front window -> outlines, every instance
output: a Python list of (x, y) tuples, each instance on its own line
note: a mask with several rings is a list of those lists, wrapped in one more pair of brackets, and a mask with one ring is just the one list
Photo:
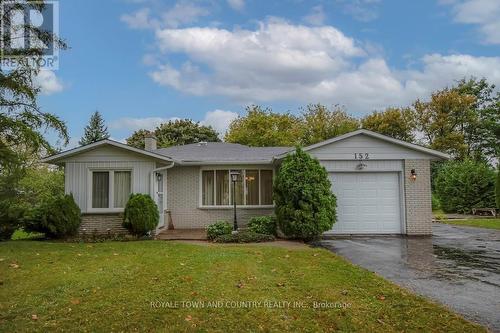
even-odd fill
[[(202, 192), (201, 199), (202, 206), (229, 206), (233, 204), (233, 197), (236, 201), (236, 204), (240, 206), (244, 205), (249, 206), (272, 205), (272, 183), (273, 171), (262, 169), (248, 169), (244, 170), (202, 170), (201, 188)], [(234, 190), (230, 177), (230, 171), (235, 171), (240, 173), (240, 180), (236, 182)]]
[(124, 208), (131, 192), (131, 171), (92, 171), (92, 196), (91, 201), (93, 209), (117, 209)]

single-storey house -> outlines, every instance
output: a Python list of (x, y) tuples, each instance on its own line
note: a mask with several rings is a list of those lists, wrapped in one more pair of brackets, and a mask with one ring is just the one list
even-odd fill
[[(139, 149), (111, 140), (104, 140), (62, 152), (44, 159), (43, 162), (64, 166), (65, 178), (65, 193), (72, 193), (83, 214), (81, 232), (92, 233), (116, 233), (126, 231), (121, 227), (123, 209), (130, 193), (146, 193), (151, 195), (157, 203), (161, 218), (157, 233), (169, 226), (178, 229), (198, 229), (220, 220), (231, 221), (233, 216), (233, 196), (237, 202), (238, 221), (243, 225), (253, 216), (272, 214), (274, 208), (272, 196), (273, 179), (283, 158), (294, 149), (289, 147), (250, 147), (238, 144), (205, 142), (157, 149), (155, 137), (147, 137), (144, 149)], [(304, 148), (308, 153), (317, 158), (326, 169), (332, 184), (332, 190), (337, 197), (337, 222), (328, 234), (390, 234), (431, 235), (431, 206), (430, 161), (448, 159), (446, 154), (369, 131), (361, 129)], [(230, 170), (238, 170), (243, 175), (233, 190), (229, 176)]]

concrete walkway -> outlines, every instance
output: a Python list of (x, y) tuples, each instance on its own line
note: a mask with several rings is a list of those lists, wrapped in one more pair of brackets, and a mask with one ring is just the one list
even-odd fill
[(317, 243), (346, 258), (355, 264), (375, 272), (396, 283), (417, 293), (428, 297), (443, 304), (472, 321), (478, 322), (496, 332), (500, 332), (500, 231), (480, 228), (455, 226), (443, 224), (433, 224), (433, 237), (421, 238), (391, 237), (364, 237), (345, 239), (325, 240)]

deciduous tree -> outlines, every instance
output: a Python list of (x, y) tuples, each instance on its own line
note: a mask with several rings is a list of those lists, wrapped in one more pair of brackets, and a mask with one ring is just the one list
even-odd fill
[(275, 113), (269, 108), (264, 109), (257, 105), (253, 105), (246, 108), (246, 115), (235, 119), (230, 125), (225, 137), (225, 142), (237, 143), (252, 146), (262, 147), (267, 146), (292, 146), (300, 142), (302, 134), (301, 121), (298, 117), (294, 116), (289, 113)]
[(340, 106), (336, 105), (331, 109), (319, 103), (317, 104), (308, 104), (302, 111), (302, 119), (304, 130), (300, 142), (305, 145), (309, 145), (323, 141), (355, 130), (359, 128), (359, 121), (355, 118), (347, 114)]
[[(210, 126), (201, 125), (199, 122), (195, 122), (189, 119), (179, 120), (169, 121), (158, 126), (153, 132), (157, 139), (157, 146), (158, 148), (195, 143), (204, 141), (207, 142), (220, 142), (217, 132)], [(146, 130), (142, 129), (135, 132), (126, 140), (128, 145), (138, 148), (144, 148), (144, 138), (150, 132)]]
[(375, 111), (361, 119), (361, 123), (363, 128), (385, 135), (401, 140), (409, 142), (415, 141), (415, 132), (416, 124), (414, 111), (410, 108), (397, 108), (391, 107), (382, 112)]
[(476, 98), (472, 95), (459, 93), (457, 90), (445, 88), (432, 94), (430, 101), (426, 102), (417, 99), (413, 106), (415, 111), (417, 122), (417, 128), (424, 136), (424, 140), (427, 145), (434, 149), (446, 152), (458, 159), (464, 159), (467, 155), (469, 149), (465, 133), (466, 129), (479, 121), (477, 115), (474, 111), (474, 103), (476, 103)]

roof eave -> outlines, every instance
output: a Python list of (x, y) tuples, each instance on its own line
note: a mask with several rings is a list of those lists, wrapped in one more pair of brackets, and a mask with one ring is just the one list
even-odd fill
[[(398, 145), (436, 157), (439, 159), (443, 159), (446, 160), (451, 159), (451, 155), (442, 152), (421, 146), (396, 139), (374, 132), (364, 129), (360, 129), (355, 131), (344, 134), (321, 142), (308, 146), (303, 148), (304, 151), (309, 151), (322, 146), (336, 142), (358, 135), (362, 134)], [(281, 159), (286, 156), (279, 155)]]
[(46, 157), (40, 160), (41, 163), (57, 164), (61, 162), (66, 158), (83, 153), (89, 150), (105, 145), (109, 145), (126, 150), (139, 154), (147, 156), (155, 159), (167, 162), (175, 162), (175, 160), (167, 156), (162, 155), (152, 152), (147, 151), (133, 147), (127, 145), (110, 139), (106, 139), (104, 140), (98, 141), (87, 145), (74, 148), (51, 156)]
[(193, 166), (202, 165), (200, 166), (207, 165), (253, 165), (272, 164), (273, 160), (271, 159), (269, 160), (262, 160), (240, 161), (227, 161), (222, 160), (214, 161), (178, 161), (177, 164), (181, 166)]

